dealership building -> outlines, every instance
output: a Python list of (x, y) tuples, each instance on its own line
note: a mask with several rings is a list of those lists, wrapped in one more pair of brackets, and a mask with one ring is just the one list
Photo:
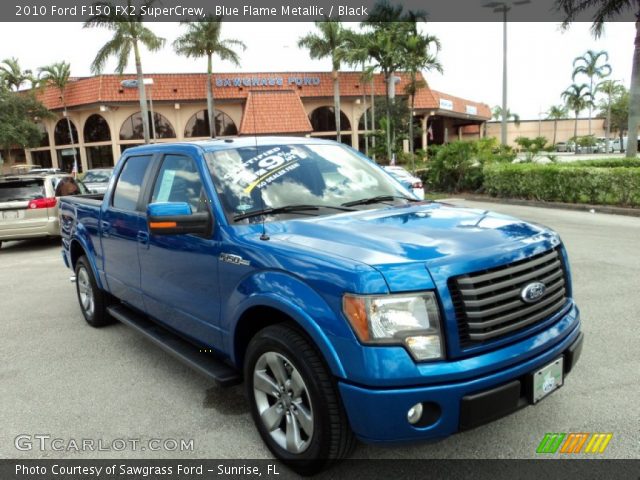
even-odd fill
[[(71, 170), (75, 151), (81, 170), (113, 166), (115, 161), (126, 148), (143, 143), (142, 119), (137, 88), (130, 88), (133, 76), (101, 75), (92, 77), (72, 79), (64, 92), (73, 138), (69, 134), (59, 90), (50, 86), (36, 95), (55, 116), (39, 123), (43, 133), (40, 146), (28, 150), (15, 149), (4, 163), (3, 170), (8, 173), (17, 164), (30, 164)], [(222, 73), (213, 75), (216, 130), (221, 137), (256, 135), (292, 135), (336, 139), (336, 130), (333, 103), (333, 83), (331, 73), (286, 72), (282, 73)], [(146, 74), (146, 91), (153, 120), (150, 124), (152, 142), (166, 142), (209, 138), (209, 132), (206, 102), (206, 74)], [(414, 142), (415, 149), (431, 144), (441, 144), (456, 139), (471, 139), (480, 137), (491, 114), (488, 105), (438, 92), (426, 86), (416, 93), (414, 123), (420, 127)], [(341, 120), (341, 141), (363, 151), (367, 132), (363, 114), (371, 107), (371, 96), (384, 97), (387, 84), (381, 75), (375, 75), (372, 81), (363, 82), (359, 72), (340, 72)], [(404, 96), (409, 79), (408, 74), (397, 74), (395, 89), (397, 97)]]

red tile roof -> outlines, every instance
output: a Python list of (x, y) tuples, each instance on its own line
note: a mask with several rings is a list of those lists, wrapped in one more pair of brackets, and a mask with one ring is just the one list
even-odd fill
[[(231, 99), (246, 99), (249, 91), (257, 88), (261, 90), (274, 92), (287, 91), (296, 92), (301, 98), (324, 97), (333, 97), (333, 80), (330, 72), (281, 72), (277, 73), (214, 73), (213, 77), (215, 98), (220, 100)], [(102, 103), (138, 102), (138, 89), (122, 88), (120, 82), (126, 79), (135, 79), (135, 75), (100, 75), (95, 77), (75, 78), (70, 81), (65, 92), (67, 107), (74, 107)], [(154, 86), (147, 86), (147, 93), (156, 101), (203, 101), (206, 97), (206, 74), (146, 74), (145, 78), (153, 78)], [(469, 101), (431, 90), (427, 86), (416, 93), (416, 109), (438, 109), (440, 98), (453, 100), (455, 112), (466, 113), (466, 105), (477, 105), (478, 117), (491, 118), (491, 113), (487, 105)], [(371, 82), (362, 82), (360, 72), (340, 72), (340, 92), (342, 97), (355, 97), (371, 93)], [(48, 87), (38, 94), (41, 101), (50, 109), (62, 109), (59, 91), (53, 87)], [(386, 83), (382, 74), (376, 74), (373, 79), (375, 95), (380, 96), (385, 95)], [(396, 87), (397, 95), (404, 95), (405, 89), (409, 81), (409, 75), (405, 73), (396, 73), (400, 80)], [(424, 79), (419, 74), (419, 80)]]
[(313, 130), (300, 98), (294, 90), (266, 91), (262, 90), (258, 91), (251, 90), (248, 94), (239, 132), (242, 135), (252, 135), (286, 133), (307, 133)]

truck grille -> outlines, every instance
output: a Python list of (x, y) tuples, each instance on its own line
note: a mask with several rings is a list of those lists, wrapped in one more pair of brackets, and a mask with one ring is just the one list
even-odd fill
[[(566, 276), (561, 254), (557, 248), (529, 258), (498, 267), (451, 278), (448, 283), (455, 309), (461, 346), (463, 348), (489, 341), (517, 331), (549, 317), (560, 311), (568, 303), (565, 282)], [(521, 290), (532, 282), (541, 282), (547, 287), (544, 295), (534, 303), (525, 303), (521, 298)]]

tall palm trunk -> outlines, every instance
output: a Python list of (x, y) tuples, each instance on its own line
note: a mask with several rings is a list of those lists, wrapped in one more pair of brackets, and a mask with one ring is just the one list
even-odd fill
[(593, 77), (590, 77), (590, 89), (589, 91), (591, 95), (591, 98), (589, 102), (589, 108), (588, 129), (588, 135), (591, 136), (591, 131), (592, 133), (591, 127), (592, 113), (593, 93), (594, 95), (593, 88)]
[(372, 74), (371, 85), (371, 130), (373, 134), (371, 138), (372, 140), (372, 148), (374, 151), (373, 158), (374, 162), (376, 160), (375, 149), (376, 144), (375, 129), (375, 79)]
[[(612, 96), (612, 92), (613, 91), (609, 90), (608, 95), (607, 113), (606, 124), (606, 133), (605, 131), (606, 139), (605, 144), (606, 152), (604, 152), (608, 154), (610, 150), (610, 138), (611, 130), (610, 126), (611, 122), (611, 110)], [(613, 84), (612, 87), (613, 89)]]
[(413, 123), (414, 115), (415, 103), (416, 81), (416, 77), (415, 72), (412, 72), (411, 83), (412, 81), (412, 89), (410, 110), (409, 129), (409, 147), (411, 156), (412, 172), (414, 175), (415, 173), (414, 148), (414, 127)]
[(386, 131), (387, 155), (387, 159), (390, 164), (392, 159), (391, 138), (391, 113), (390, 84), (392, 73), (385, 73), (386, 89), (386, 118), (387, 122)]
[(207, 58), (208, 62), (207, 67), (207, 105), (209, 128), (210, 137), (215, 139), (217, 135), (215, 123), (215, 113), (213, 93), (212, 80), (212, 53), (208, 53)]
[(340, 112), (340, 99), (339, 78), (338, 71), (334, 68), (332, 71), (333, 82), (334, 98), (334, 108), (337, 137), (336, 137), (338, 142), (341, 142), (341, 135)]
[(577, 109), (575, 112), (574, 132), (574, 154), (578, 155), (577, 131), (578, 129), (578, 118), (579, 112)]
[(142, 118), (144, 142), (148, 144), (150, 140), (149, 119), (143, 73), (142, 70), (141, 60), (138, 42), (134, 41), (133, 43), (137, 77), (139, 94), (139, 100)]
[(558, 120), (556, 119), (554, 119), (554, 123), (553, 140), (553, 146), (555, 146), (556, 142), (557, 124)]
[(636, 35), (634, 45), (634, 53), (631, 80), (628, 125), (628, 141), (626, 153), (626, 158), (635, 158), (637, 153), (637, 146), (638, 128), (640, 121), (640, 17), (637, 17), (636, 26)]
[(63, 105), (63, 109), (64, 115), (66, 120), (73, 152), (74, 167), (77, 175), (79, 167), (78, 169), (77, 155), (75, 145), (75, 139), (74, 141), (72, 126), (69, 118), (64, 95), (64, 93), (61, 89), (61, 100)]
[[(367, 106), (367, 101), (366, 82), (363, 81), (363, 92), (362, 96), (363, 106), (364, 116), (363, 114), (364, 124), (364, 128), (365, 132), (364, 136), (365, 144), (365, 155), (368, 156), (369, 145), (368, 138), (368, 120), (367, 115), (368, 117)], [(363, 62), (363, 67), (362, 71), (363, 79), (365, 74), (365, 65)]]

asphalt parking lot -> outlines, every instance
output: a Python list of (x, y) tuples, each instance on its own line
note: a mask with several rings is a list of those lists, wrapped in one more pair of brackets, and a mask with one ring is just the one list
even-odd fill
[[(241, 388), (219, 389), (120, 323), (100, 330), (86, 326), (77, 304), (74, 286), (67, 281), (70, 273), (61, 262), (59, 241), (5, 242), (0, 251), (0, 315), (2, 327), (0, 342), (0, 458), (271, 458), (253, 425)], [(607, 458), (640, 458), (638, 398), (640, 394), (638, 313), (640, 309), (640, 218), (450, 200), (454, 203), (495, 210), (553, 227), (561, 234), (570, 256), (576, 298), (581, 309), (585, 344), (580, 362), (560, 390), (541, 403), (493, 423), (437, 443), (386, 447), (360, 445), (353, 456), (361, 458), (536, 458), (535, 450), (546, 432), (613, 432), (613, 438), (603, 456)], [(193, 450), (57, 452), (39, 450), (35, 441), (32, 450), (17, 450), (13, 442), (19, 434), (42, 434), (64, 439), (118, 439), (125, 438), (193, 440)]]

